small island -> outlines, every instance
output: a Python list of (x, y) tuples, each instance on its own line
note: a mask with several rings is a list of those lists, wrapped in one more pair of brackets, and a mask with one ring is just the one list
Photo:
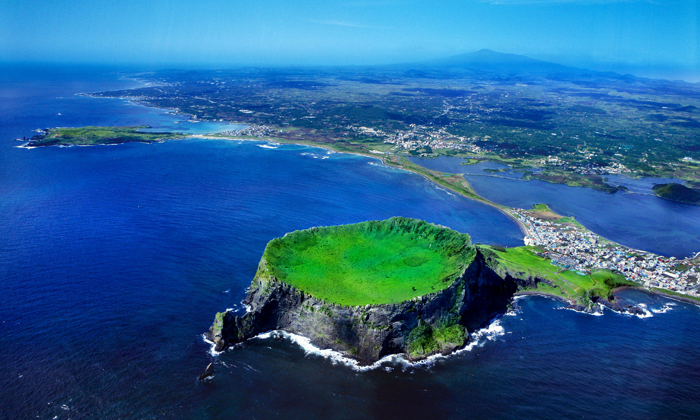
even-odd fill
[(659, 197), (673, 201), (690, 204), (700, 205), (700, 192), (694, 189), (689, 188), (681, 184), (675, 183), (669, 183), (667, 184), (658, 184), (653, 187), (653, 192)]
[(151, 127), (145, 126), (108, 127), (90, 126), (85, 127), (71, 128), (60, 127), (40, 130), (41, 134), (33, 136), (29, 139), (15, 139), (27, 141), (26, 147), (36, 147), (60, 145), (65, 146), (88, 145), (99, 145), (118, 144), (132, 142), (152, 143), (168, 139), (182, 138), (187, 136), (181, 133), (167, 132), (144, 132), (139, 130), (150, 128)]
[(618, 310), (634, 312), (640, 310), (615, 298), (613, 288), (637, 285), (618, 274), (605, 270), (596, 270), (586, 275), (557, 268), (545, 257), (537, 254), (542, 250), (532, 246), (509, 248), (472, 244), (470, 236), (420, 220), (396, 217), (382, 221), (370, 221), (349, 225), (313, 228), (289, 233), (268, 243), (244, 302), (250, 310), (241, 317), (229, 311), (218, 313), (207, 335), (218, 351), (267, 331), (282, 330), (307, 337), (315, 346), (336, 350), (367, 365), (391, 354), (401, 354), (410, 360), (418, 360), (438, 353), (447, 354), (468, 344), (470, 331), (486, 326), (494, 317), (507, 311), (514, 295), (533, 293), (550, 295), (568, 301), (572, 310), (599, 311), (599, 304)]

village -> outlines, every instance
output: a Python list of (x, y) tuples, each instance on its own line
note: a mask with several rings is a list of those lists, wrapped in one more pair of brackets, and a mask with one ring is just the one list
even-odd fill
[[(602, 165), (604, 166), (594, 164), (580, 165), (572, 165), (559, 157), (550, 155), (550, 156), (536, 160), (534, 163), (540, 166), (553, 166), (566, 171), (587, 175), (588, 174), (602, 175), (615, 174), (630, 173), (635, 172), (618, 162), (611, 162), (607, 165)], [(583, 153), (583, 157), (588, 160), (589, 160), (596, 156), (594, 153), (587, 152), (589, 153)]]
[(394, 144), (400, 149), (411, 150), (424, 148), (437, 149), (446, 149), (476, 153), (480, 153), (486, 151), (473, 143), (476, 138), (471, 138), (452, 135), (443, 128), (437, 129), (415, 124), (409, 124), (410, 130), (400, 130), (391, 135), (382, 134), (388, 138), (383, 143)]
[[(540, 255), (550, 259), (553, 264), (565, 269), (586, 273), (593, 269), (605, 269), (618, 271), (627, 278), (648, 288), (660, 288), (700, 297), (700, 284), (698, 280), (700, 272), (692, 258), (679, 260), (674, 257), (666, 257), (643, 251), (631, 249), (607, 240), (586, 229), (575, 222), (540, 218), (535, 216), (534, 210), (512, 209), (510, 211), (525, 227), (528, 232), (524, 244), (538, 247), (544, 250)], [(694, 258), (700, 256), (699, 252)]]
[[(410, 124), (410, 130), (402, 130), (390, 135), (380, 130), (364, 127), (354, 128), (361, 133), (381, 137), (386, 137), (384, 143), (395, 144), (398, 149), (409, 150), (428, 150), (445, 149), (478, 154), (492, 152), (492, 150), (479, 146), (474, 143), (481, 139), (477, 137), (467, 137), (457, 136), (447, 132), (444, 128), (436, 129), (420, 125)], [(540, 167), (553, 166), (566, 171), (586, 175), (603, 175), (629, 173), (633, 172), (621, 163), (613, 161), (606, 165), (592, 163), (577, 165), (572, 164), (557, 156), (550, 156), (544, 158), (533, 160), (532, 164)], [(589, 151), (579, 151), (584, 159), (591, 161), (597, 154)], [(423, 152), (418, 156), (429, 157), (431, 153)], [(490, 140), (490, 136), (484, 136), (482, 140)]]
[[(472, 153), (476, 155), (471, 158), (479, 159), (494, 151), (486, 147), (477, 145), (478, 140), (491, 141), (491, 136), (477, 137), (465, 137), (451, 134), (444, 128), (438, 128), (415, 124), (410, 124), (408, 130), (399, 130), (391, 134), (380, 129), (363, 126), (346, 126), (345, 129), (358, 135), (384, 139), (383, 144), (391, 144), (395, 146), (396, 151), (407, 151), (416, 156), (425, 157), (435, 157), (434, 150), (450, 150), (463, 153)], [(569, 172), (585, 175), (604, 175), (630, 173), (635, 172), (622, 164), (614, 161), (606, 165), (599, 165), (591, 161), (597, 154), (589, 151), (579, 151), (585, 159), (592, 163), (578, 165), (570, 163), (558, 156), (549, 156), (542, 158), (529, 160), (526, 164), (544, 168), (553, 167)], [(241, 129), (228, 131), (220, 133), (227, 136), (264, 138), (267, 137), (274, 137), (285, 131), (265, 125), (250, 124)], [(245, 109), (240, 112), (250, 112)]]
[(270, 127), (266, 125), (258, 125), (252, 124), (237, 130), (226, 131), (220, 134), (230, 136), (253, 137), (269, 137), (280, 131)]

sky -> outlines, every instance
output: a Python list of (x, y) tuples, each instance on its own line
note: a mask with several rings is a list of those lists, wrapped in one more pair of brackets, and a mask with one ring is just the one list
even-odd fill
[(334, 0), (252, 0), (246, 1), (176, 0), (4, 0), (0, 4), (0, 61), (88, 63), (200, 66), (273, 65), (361, 65), (419, 61), (475, 51), (484, 48), (594, 69), (661, 69), (700, 76), (700, 0)]

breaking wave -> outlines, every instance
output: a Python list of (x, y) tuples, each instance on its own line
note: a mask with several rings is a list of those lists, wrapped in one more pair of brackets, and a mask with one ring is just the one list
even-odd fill
[(437, 189), (442, 191), (450, 195), (451, 196), (455, 196), (455, 194), (444, 188), (437, 186), (436, 187)]
[(634, 315), (637, 316), (639, 318), (648, 318), (653, 317), (653, 313), (648, 309), (647, 305), (643, 303), (640, 303), (636, 305), (646, 313), (644, 314), (638, 314)]
[(674, 305), (675, 307), (677, 305), (674, 303), (666, 303), (662, 308), (656, 309), (651, 309), (651, 311), (655, 314), (662, 314), (667, 312), (673, 309)]
[[(261, 333), (252, 339), (286, 339), (302, 348), (307, 355), (319, 356), (328, 360), (334, 365), (342, 365), (359, 372), (381, 369), (387, 371), (391, 371), (396, 368), (407, 369), (418, 367), (428, 368), (434, 365), (436, 360), (450, 358), (482, 347), (489, 342), (494, 341), (505, 334), (505, 330), (501, 324), (500, 319), (496, 319), (490, 325), (471, 334), (469, 343), (465, 347), (447, 355), (437, 354), (418, 361), (409, 361), (402, 354), (388, 355), (369, 365), (362, 365), (356, 360), (345, 356), (341, 352), (329, 349), (322, 349), (312, 344), (309, 338), (300, 335), (278, 330)], [(203, 340), (211, 346), (209, 353), (213, 356), (218, 356), (222, 352), (217, 352), (213, 343), (203, 335)]]

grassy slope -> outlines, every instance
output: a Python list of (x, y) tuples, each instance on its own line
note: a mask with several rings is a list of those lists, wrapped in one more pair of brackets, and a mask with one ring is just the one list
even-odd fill
[(579, 228), (585, 229), (585, 227), (575, 220), (575, 217), (566, 216), (562, 216), (555, 213), (551, 210), (547, 204), (534, 204), (532, 210), (537, 213), (531, 214), (535, 217), (542, 218), (554, 223), (561, 224), (566, 224), (573, 225)]
[(469, 236), (419, 220), (400, 218), (393, 218), (385, 221), (365, 222), (351, 225), (316, 228), (294, 232), (270, 242), (263, 255), (277, 278), (323, 300), (348, 306), (395, 303), (444, 289), (450, 285), (454, 280), (474, 258), (475, 252)]
[(32, 146), (61, 145), (87, 145), (110, 144), (129, 142), (152, 142), (166, 138), (174, 138), (183, 137), (183, 134), (166, 132), (162, 133), (144, 133), (136, 131), (146, 126), (124, 127), (106, 127), (86, 126), (88, 127), (70, 128), (58, 128), (50, 129), (46, 135), (32, 140)]
[(591, 297), (600, 296), (608, 299), (612, 299), (612, 288), (623, 286), (632, 286), (637, 285), (625, 279), (622, 275), (606, 270), (594, 270), (589, 274), (582, 275), (572, 271), (564, 270), (551, 264), (550, 260), (536, 255), (533, 251), (537, 252), (539, 248), (530, 246), (511, 248), (504, 248), (479, 245), (479, 249), (487, 256), (495, 258), (495, 267), (507, 271), (515, 277), (536, 277), (548, 280), (554, 287), (542, 282), (538, 284), (537, 289), (524, 289), (531, 291), (535, 291), (557, 295), (585, 306), (589, 304)]

